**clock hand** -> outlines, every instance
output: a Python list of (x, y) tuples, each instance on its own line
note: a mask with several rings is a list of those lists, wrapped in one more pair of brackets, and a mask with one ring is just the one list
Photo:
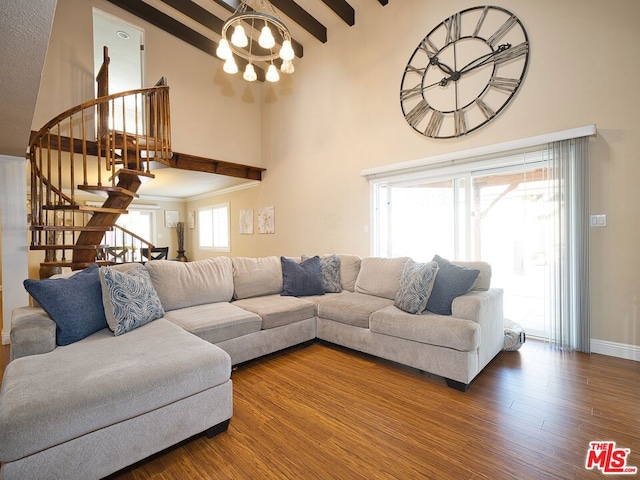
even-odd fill
[(449, 75), (451, 75), (455, 72), (452, 68), (445, 64), (440, 62), (437, 56), (432, 56), (434, 57), (431, 57), (429, 62), (430, 64), (438, 67), (445, 73)]
[(445, 77), (443, 78), (439, 81), (433, 83), (422, 88), (423, 91), (428, 89), (437, 85), (442, 86), (446, 86), (452, 78), (450, 75), (449, 77)]
[(511, 44), (507, 43), (499, 46), (496, 50), (477, 58), (466, 65), (458, 72), (461, 75), (473, 70), (479, 68), (488, 64), (492, 62), (494, 56), (510, 48), (511, 48)]

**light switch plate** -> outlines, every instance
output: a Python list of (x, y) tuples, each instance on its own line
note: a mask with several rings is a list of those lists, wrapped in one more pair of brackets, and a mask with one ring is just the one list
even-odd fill
[(606, 227), (607, 222), (606, 221), (606, 214), (598, 214), (594, 215), (590, 215), (590, 226), (593, 227)]

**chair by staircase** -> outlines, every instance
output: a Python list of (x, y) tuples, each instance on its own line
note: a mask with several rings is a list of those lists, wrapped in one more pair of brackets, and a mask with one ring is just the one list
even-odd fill
[(150, 261), (155, 260), (167, 259), (168, 255), (169, 247), (154, 247), (152, 248), (142, 248), (141, 253), (143, 258)]
[[(153, 87), (112, 94), (108, 93), (108, 51), (105, 46), (103, 65), (97, 77), (98, 97), (61, 113), (40, 129), (31, 140), (29, 150), (31, 189), (31, 250), (45, 250), (45, 261), (40, 265), (46, 268), (67, 266), (76, 269), (84, 268), (96, 261), (96, 253), (104, 247), (103, 238), (106, 232), (112, 230), (120, 215), (126, 213), (141, 184), (154, 177), (150, 170), (150, 159), (170, 158), (172, 154), (170, 138), (169, 91), (164, 78)], [(78, 192), (88, 193), (104, 198), (100, 206), (82, 204), (77, 198)], [(147, 242), (147, 249), (154, 246)]]

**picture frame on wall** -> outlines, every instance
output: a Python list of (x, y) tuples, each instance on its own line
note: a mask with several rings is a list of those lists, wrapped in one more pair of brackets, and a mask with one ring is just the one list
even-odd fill
[(239, 233), (242, 235), (251, 235), (254, 233), (253, 228), (253, 209), (246, 209), (244, 210), (240, 210), (240, 226)]
[(261, 207), (258, 212), (258, 233), (263, 234), (275, 234), (274, 206), (268, 206), (266, 207)]
[(171, 210), (165, 210), (165, 227), (168, 228), (175, 228), (179, 219), (179, 211)]

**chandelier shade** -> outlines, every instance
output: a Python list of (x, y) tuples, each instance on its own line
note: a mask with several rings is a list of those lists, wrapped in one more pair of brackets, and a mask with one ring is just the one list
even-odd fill
[(274, 64), (275, 60), (282, 60), (280, 71), (286, 74), (294, 73), (294, 67), (292, 62), (295, 57), (289, 30), (279, 17), (275, 9), (268, 0), (242, 0), (235, 12), (227, 19), (222, 28), (220, 42), (215, 54), (225, 61), (224, 71), (230, 74), (238, 73), (238, 69), (234, 56), (245, 59), (248, 63), (242, 78), (253, 82), (256, 78), (253, 64), (258, 62), (269, 63), (266, 79), (273, 82), (279, 80), (279, 75)]

